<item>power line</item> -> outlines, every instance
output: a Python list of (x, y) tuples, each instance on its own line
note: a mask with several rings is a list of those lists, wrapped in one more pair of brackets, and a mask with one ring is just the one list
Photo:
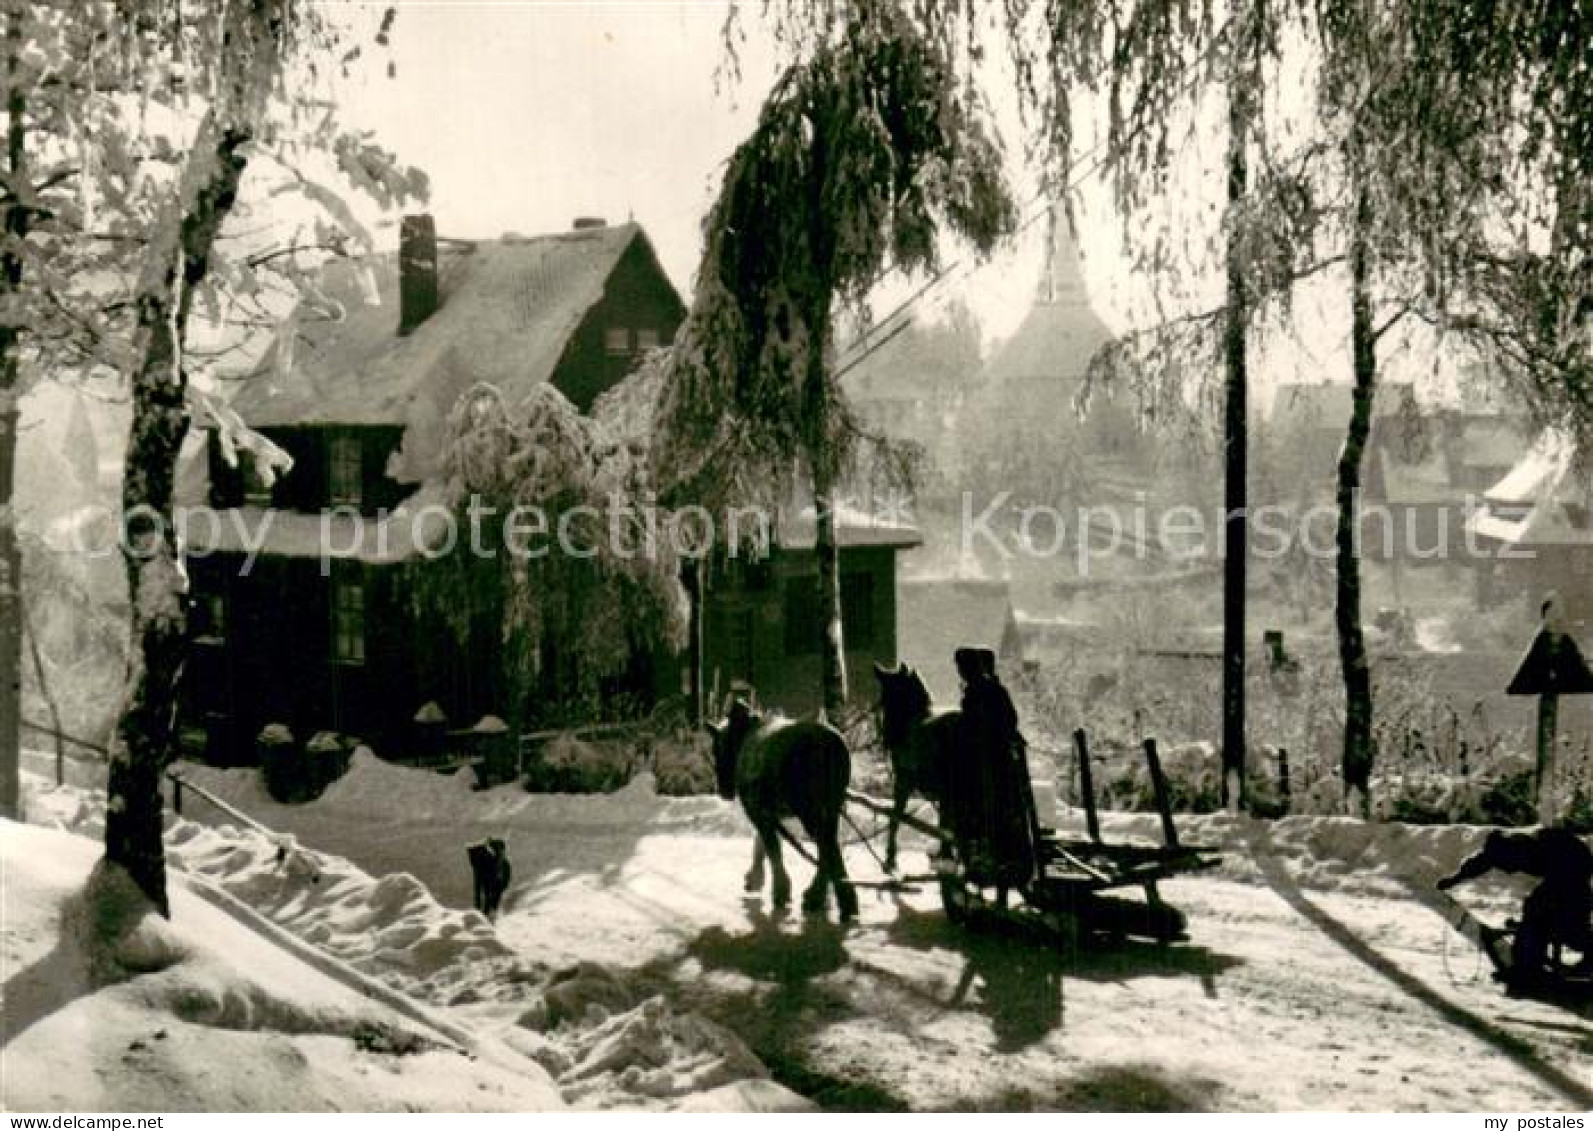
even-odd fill
[[(906, 329), (911, 320), (906, 320), (883, 337), (875, 338), (892, 320), (906, 314), (930, 291), (948, 279), (952, 272), (963, 264), (963, 260), (955, 260), (938, 271), (922, 286), (901, 302), (847, 351), (853, 355), (841, 362), (836, 374), (836, 380), (843, 378), (875, 352)], [(1023, 211), (1044, 200), (1047, 207), (1024, 220), (1014, 229), (1013, 236), (1021, 234), (1040, 218), (1050, 215), (1056, 199), (1063, 198), (1105, 167), (1121, 160), (1121, 150), (1116, 154), (1105, 152), (1055, 193), (1042, 189), (1024, 205)], [(1194, 85), (1198, 72), (1217, 51), (1232, 20), (1231, 16), (1201, 57), (1187, 66), (1188, 77), (1178, 93), (1183, 94)], [(1107, 147), (1105, 141), (1096, 143), (1084, 156), (1087, 160)], [(986, 261), (973, 264), (964, 275), (970, 275), (990, 264)], [(1143, 120), (1128, 140), (1145, 127)]]

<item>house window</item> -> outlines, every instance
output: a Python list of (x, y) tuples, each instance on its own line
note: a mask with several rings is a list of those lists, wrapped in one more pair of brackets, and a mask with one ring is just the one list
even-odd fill
[(817, 578), (811, 576), (789, 577), (785, 584), (783, 616), (786, 654), (794, 656), (812, 654), (820, 651), (822, 632), (819, 620)]
[[(788, 655), (818, 654), (822, 647), (824, 628), (820, 613), (818, 578), (813, 576), (791, 578), (786, 581), (784, 607), (785, 650)], [(847, 651), (870, 648), (875, 642), (873, 578), (870, 573), (842, 573), (841, 582), (841, 608), (844, 646)]]
[(636, 333), (636, 347), (638, 351), (645, 351), (659, 348), (659, 335), (657, 330), (653, 328), (639, 328)]
[(226, 626), (225, 603), (223, 596), (218, 593), (201, 593), (195, 599), (192, 612), (195, 621), (194, 628), (194, 637), (201, 642), (219, 643), (224, 641), (226, 636)]
[(345, 504), (360, 505), (362, 498), (363, 476), (362, 450), (360, 440), (357, 436), (333, 436), (329, 445), (329, 498), (333, 505)]
[(363, 583), (358, 577), (337, 578), (333, 583), (332, 620), (332, 657), (335, 663), (355, 665), (365, 662), (365, 604)]
[(622, 326), (609, 326), (605, 332), (605, 353), (611, 357), (619, 357), (628, 356), (631, 352), (629, 328)]
[(841, 603), (845, 645), (848, 650), (871, 648), (875, 641), (873, 574), (864, 572), (841, 574)]

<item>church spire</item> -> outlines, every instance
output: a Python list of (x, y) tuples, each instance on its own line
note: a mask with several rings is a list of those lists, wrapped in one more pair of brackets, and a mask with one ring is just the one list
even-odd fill
[(1046, 258), (1042, 268), (1037, 297), (1039, 303), (1049, 305), (1088, 305), (1088, 297), (1084, 286), (1078, 250), (1073, 237), (1071, 224), (1062, 205), (1054, 203), (1048, 208), (1047, 225)]

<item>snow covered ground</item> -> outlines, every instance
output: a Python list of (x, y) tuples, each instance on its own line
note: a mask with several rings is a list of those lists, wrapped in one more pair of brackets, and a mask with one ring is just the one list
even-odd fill
[(5, 878), (3, 1106), (8, 1110), (323, 1110), (394, 1111), (424, 1109), (511, 1111), (562, 1107), (554, 1082), (539, 1066), (491, 1041), (463, 1049), (451, 1034), (363, 995), (177, 885), (172, 893), (173, 919), (162, 921), (121, 874), (96, 871), (100, 845), (79, 835), (7, 822), (0, 826), (0, 864)]
[[(168, 860), (194, 884), (219, 890), (218, 900), (240, 904), (348, 970), (351, 979), (371, 979), (400, 1001), (412, 1001), (451, 1032), (499, 1049), (546, 1085), (493, 1106), (523, 1111), (559, 1107), (706, 1110), (802, 1110), (808, 1103), (768, 1079), (767, 1070), (732, 1032), (706, 1019), (674, 1010), (666, 998), (634, 986), (621, 974), (592, 962), (551, 963), (514, 951), (476, 911), (445, 907), (410, 873), (390, 870), (376, 879), (342, 857), (316, 852), (300, 841), (270, 838), (252, 829), (173, 819), (167, 829)], [(350, 775), (316, 805), (315, 822), (344, 824), (338, 806), (378, 798), (396, 811), (445, 822), (471, 807), (468, 783), (392, 767), (363, 755)], [(103, 828), (103, 795), (80, 786), (53, 789), (29, 773), (26, 798), (30, 820), (88, 834), (68, 839), (92, 863)], [(272, 804), (247, 773), (232, 773), (214, 783), (231, 788), (239, 807), (285, 830), (287, 809)], [(258, 1093), (217, 1107), (325, 1106), (320, 1092), (286, 1090), (261, 1104)], [(421, 1099), (402, 1097), (396, 1104), (450, 1110), (480, 1106), (442, 1085)], [(176, 924), (223, 954), (228, 947), (211, 943), (209, 918), (190, 928), (184, 909), (175, 912)], [(142, 1101), (114, 1090), (105, 1096), (106, 1108), (177, 1107)], [(20, 1076), (34, 1051), (5, 1050), (6, 1074)], [(51, 1106), (13, 1097), (7, 1089), (4, 1106)], [(5, 911), (9, 938), (14, 910), (8, 886)], [(407, 845), (417, 862), (424, 860), (424, 844)], [(36, 933), (47, 938), (49, 916)], [(207, 1093), (190, 1104), (205, 1109)], [(7, 954), (8, 969), (24, 962)]]
[[(227, 819), (193, 797), (169, 836), (175, 863), (214, 880), (296, 934), (546, 1066), (564, 1099), (580, 1106), (758, 1106), (792, 1101), (764, 1072), (827, 1107), (1154, 1110), (1583, 1110), (1593, 1105), (1593, 1021), (1583, 1014), (1501, 995), (1477, 953), (1446, 924), (1430, 884), (1475, 846), (1485, 831), (1298, 817), (1270, 824), (1213, 817), (1181, 821), (1185, 841), (1222, 846), (1221, 868), (1163, 884), (1163, 895), (1189, 914), (1191, 941), (1169, 948), (1133, 944), (1064, 956), (1026, 941), (966, 933), (947, 924), (932, 890), (901, 896), (865, 895), (858, 925), (774, 913), (740, 891), (751, 839), (736, 809), (714, 798), (657, 798), (646, 776), (608, 797), (533, 796), (513, 786), (475, 793), (467, 782), (362, 759), (321, 800), (295, 807), (271, 803), (252, 772), (191, 768), (188, 776), (308, 848), (278, 869), (270, 840), (224, 827)], [(516, 877), (495, 927), (471, 911), (465, 844), (487, 834), (507, 839)], [(44, 791), (34, 797), (34, 817), (94, 832), (97, 816), (77, 791)], [(1503, 919), (1521, 889), (1481, 884), (1464, 895), (1486, 918)], [(1154, 817), (1106, 815), (1108, 839), (1154, 838)], [(878, 872), (863, 846), (846, 850), (855, 877)]]

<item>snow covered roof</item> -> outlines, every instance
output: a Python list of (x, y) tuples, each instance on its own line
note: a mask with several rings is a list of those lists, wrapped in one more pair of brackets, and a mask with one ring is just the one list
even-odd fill
[(213, 510), (199, 506), (183, 510), (177, 516), (186, 536), (185, 552), (192, 558), (214, 553), (253, 554), (301, 558), (357, 561), (377, 565), (395, 564), (446, 545), (450, 518), (444, 517), (442, 485), (432, 481), (382, 517), (360, 516), (334, 510), (315, 514), (252, 506)]
[(1526, 455), (1494, 486), (1485, 493), (1484, 504), (1470, 519), (1471, 529), (1480, 536), (1515, 546), (1593, 544), (1593, 483), (1577, 462), (1575, 442), (1569, 434), (1551, 427), (1543, 432)]
[(236, 395), (231, 405), (251, 427), (298, 424), (410, 424), (423, 415), (439, 419), (466, 389), (480, 381), (497, 385), (511, 402), (551, 375), (589, 309), (602, 297), (607, 280), (624, 253), (638, 240), (653, 254), (639, 225), (631, 223), (534, 237), (478, 241), (462, 248), (440, 240), (438, 309), (407, 335), (398, 335), (398, 268), (396, 255), (386, 254), (328, 266), (322, 286), (326, 299), (317, 310), (301, 309)]
[[(919, 529), (905, 521), (895, 521), (869, 513), (844, 503), (836, 505), (836, 536), (838, 545), (844, 548), (861, 547), (882, 547), (905, 548), (920, 545), (923, 539)], [(778, 520), (775, 537), (778, 546), (787, 549), (813, 549), (816, 539), (815, 510), (810, 506), (783, 513)]]

